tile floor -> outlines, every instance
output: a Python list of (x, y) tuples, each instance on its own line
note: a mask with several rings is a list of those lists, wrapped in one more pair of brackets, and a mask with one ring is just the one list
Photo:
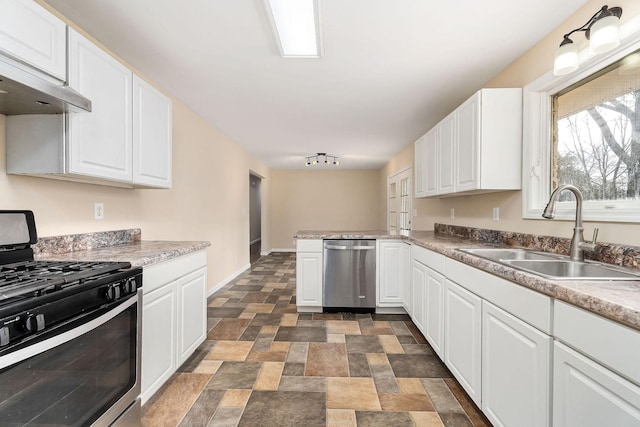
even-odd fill
[(490, 426), (406, 315), (388, 315), (343, 313), (327, 314), (297, 314), (295, 303), (295, 253), (275, 253), (254, 263), (250, 269), (210, 297), (208, 303), (208, 337), (196, 352), (143, 408), (143, 426), (154, 427), (243, 426), (456, 426)]

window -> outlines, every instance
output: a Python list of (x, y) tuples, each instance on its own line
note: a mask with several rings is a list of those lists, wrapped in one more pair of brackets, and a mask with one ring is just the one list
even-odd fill
[(408, 168), (388, 178), (388, 231), (392, 234), (408, 234), (411, 228), (411, 219), (410, 215), (411, 209), (411, 193), (410, 186), (411, 168)]
[[(640, 32), (636, 31), (639, 26), (637, 20), (623, 26), (625, 36), (619, 48), (607, 54), (587, 59), (576, 74), (557, 77), (549, 73), (524, 88), (523, 212), (523, 217), (539, 219), (552, 189), (563, 184), (574, 184), (584, 195), (583, 215), (585, 220), (640, 222)], [(556, 214), (556, 218), (573, 219), (575, 215), (575, 203), (571, 194), (567, 192), (561, 195)], [(588, 52), (583, 52), (582, 57), (589, 57)]]

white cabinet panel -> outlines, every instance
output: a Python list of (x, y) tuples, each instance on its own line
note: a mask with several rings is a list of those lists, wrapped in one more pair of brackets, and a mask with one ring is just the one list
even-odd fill
[(444, 362), (471, 398), (477, 405), (481, 407), (481, 366), (482, 300), (477, 296), (471, 293), (449, 280), (446, 280), (445, 295), (444, 348)]
[(206, 282), (207, 270), (204, 268), (179, 280), (177, 284), (178, 300), (178, 313), (179, 317), (178, 321), (177, 354), (177, 367), (186, 361), (201, 343), (205, 340), (207, 331), (206, 288)]
[(72, 173), (127, 182), (132, 182), (132, 72), (105, 52), (74, 30), (69, 29), (69, 86), (81, 93), (92, 101), (92, 113), (69, 113), (69, 135), (68, 142), (69, 172)]
[(444, 277), (440, 274), (430, 269), (427, 269), (426, 293), (425, 297), (426, 311), (425, 337), (438, 356), (442, 359), (444, 356), (444, 290), (445, 286)]
[(439, 132), (437, 155), (438, 160), (437, 164), (438, 176), (438, 194), (444, 194), (453, 193), (455, 189), (456, 163), (455, 165), (456, 149), (456, 117), (455, 112), (449, 115), (438, 124)]
[(414, 323), (423, 334), (425, 333), (426, 319), (426, 307), (425, 303), (426, 297), (426, 292), (427, 270), (425, 266), (414, 260), (411, 261), (411, 290), (410, 315)]
[(425, 152), (425, 135), (419, 139), (414, 143), (415, 174), (414, 179), (415, 177), (415, 198), (425, 197), (425, 187), (426, 179), (424, 175), (426, 163)]
[(536, 427), (550, 425), (550, 363), (552, 338), (544, 334), (513, 316), (483, 300), (482, 363), (482, 409), (494, 426)]
[(144, 404), (164, 383), (174, 372), (177, 367), (176, 363), (177, 323), (177, 295), (175, 283), (143, 295), (142, 326), (142, 363), (141, 382), (142, 392), (141, 397)]
[(421, 159), (423, 164), (422, 169), (423, 169), (422, 173), (424, 193), (425, 197), (436, 195), (438, 191), (438, 169), (437, 165), (438, 159), (438, 149), (439, 129), (435, 126), (423, 137), (423, 156)]
[(640, 388), (584, 356), (558, 342), (554, 343), (554, 351), (553, 426), (558, 427), (600, 427), (604, 426), (627, 427), (636, 427), (640, 425)]
[(162, 188), (170, 188), (172, 181), (172, 103), (171, 99), (134, 74), (133, 80), (133, 184)]
[(477, 92), (457, 109), (457, 136), (456, 177), (455, 190), (458, 192), (479, 189), (479, 167), (480, 135), (479, 128), (481, 92)]
[(296, 302), (297, 306), (322, 307), (322, 294), (323, 256), (322, 252), (316, 253), (298, 252), (296, 258)]
[(3, 0), (0, 15), (0, 51), (5, 54), (19, 61), (30, 65), (56, 78), (62, 82), (66, 81), (66, 26), (64, 22), (52, 14), (34, 1), (24, 0)]
[(409, 281), (409, 248), (406, 243), (399, 241), (378, 241), (378, 250), (377, 248), (378, 260), (377, 268), (378, 276), (378, 286), (377, 305), (384, 307), (398, 307), (405, 306), (408, 299), (407, 294), (407, 285)]

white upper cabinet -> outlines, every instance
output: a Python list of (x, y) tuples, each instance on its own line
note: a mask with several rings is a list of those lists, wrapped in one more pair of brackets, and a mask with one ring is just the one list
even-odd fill
[(421, 140), (422, 147), (416, 150), (416, 169), (420, 171), (422, 192), (416, 193), (416, 197), (441, 196), (449, 196), (457, 194), (474, 194), (495, 191), (516, 190), (521, 188), (522, 97), (522, 89), (481, 89), (428, 132)]
[[(426, 168), (424, 163), (420, 164), (416, 163), (415, 172), (415, 197), (426, 197), (425, 192), (425, 188), (426, 178), (424, 177), (424, 173)], [(425, 148), (425, 141), (426, 135), (424, 135), (414, 143), (414, 156), (416, 159), (421, 158), (425, 158), (426, 156), (424, 152)]]
[(25, 0), (3, 0), (0, 15), (0, 52), (14, 59), (27, 64), (54, 77), (62, 82), (66, 81), (66, 26), (64, 22), (39, 5), (35, 1)]
[(172, 184), (172, 100), (136, 75), (132, 71), (73, 29), (68, 30), (68, 85), (92, 101), (92, 112), (72, 112), (63, 114), (25, 115), (11, 115), (7, 117), (7, 172), (11, 173), (113, 186), (151, 188), (170, 188)]
[(132, 182), (132, 138), (133, 134), (132, 115), (132, 72), (119, 62), (74, 30), (69, 29), (69, 86), (81, 93), (92, 101), (92, 113), (72, 113), (68, 115), (69, 121), (68, 152), (70, 173), (127, 182)]
[(133, 79), (133, 104), (134, 108), (133, 115), (133, 181), (135, 185), (163, 188), (171, 188), (172, 178), (172, 100), (134, 74)]
[(437, 194), (443, 194), (450, 193), (455, 191), (455, 186), (456, 164), (455, 160), (456, 152), (456, 126), (457, 118), (455, 112), (452, 112), (438, 124), (437, 155), (436, 171), (438, 177)]

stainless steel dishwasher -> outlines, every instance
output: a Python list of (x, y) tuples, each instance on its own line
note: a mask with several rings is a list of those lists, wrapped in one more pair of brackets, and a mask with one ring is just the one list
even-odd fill
[(374, 311), (376, 302), (376, 282), (375, 278), (376, 268), (376, 240), (324, 240), (323, 305), (324, 311), (335, 311), (345, 308), (355, 311)]

